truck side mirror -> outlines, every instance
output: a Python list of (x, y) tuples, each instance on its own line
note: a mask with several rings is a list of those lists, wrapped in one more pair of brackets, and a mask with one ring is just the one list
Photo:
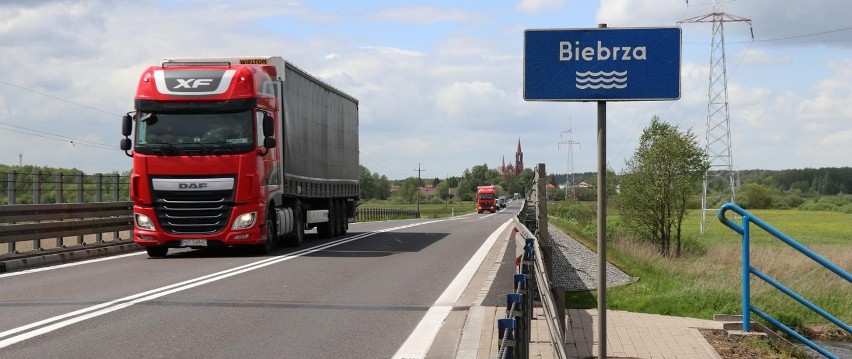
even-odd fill
[(132, 131), (132, 118), (130, 114), (126, 114), (123, 118), (122, 125), (122, 135), (126, 137), (131, 135)]
[[(274, 134), (274, 125), (272, 116), (267, 113), (265, 113), (263, 119), (263, 133), (264, 137), (272, 137)], [(267, 146), (266, 145), (266, 141), (264, 145), (268, 148), (272, 148)], [(273, 140), (273, 146), (271, 147), (274, 147), (274, 142)]]
[(270, 149), (276, 147), (277, 144), (275, 138), (270, 137), (266, 137), (264, 140), (264, 146), (266, 149)]
[(121, 150), (126, 151), (130, 150), (132, 145), (131, 140), (128, 138), (122, 138), (120, 142), (120, 146)]

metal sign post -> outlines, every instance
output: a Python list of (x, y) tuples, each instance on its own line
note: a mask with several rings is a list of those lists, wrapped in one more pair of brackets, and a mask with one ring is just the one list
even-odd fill
[(596, 29), (526, 30), (524, 36), (524, 99), (528, 101), (552, 101), (597, 102), (598, 184), (597, 197), (598, 305), (598, 358), (606, 358), (606, 207), (607, 203), (606, 162), (606, 101), (619, 101), (676, 100), (680, 98), (681, 32), (680, 27), (652, 28), (630, 28), (612, 29), (601, 23)]

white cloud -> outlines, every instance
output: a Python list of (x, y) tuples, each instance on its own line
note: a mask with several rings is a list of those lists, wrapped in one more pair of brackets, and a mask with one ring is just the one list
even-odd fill
[[(110, 150), (17, 133), (0, 126), (0, 163), (17, 163), (19, 153), (24, 153), (24, 163), (84, 169), (88, 173), (130, 169), (130, 159), (116, 148), (120, 135), (120, 115), (132, 110), (135, 87), (143, 70), (170, 56), (280, 55), (359, 99), (362, 160), (371, 170), (397, 178), (411, 176), (419, 161), (431, 176), (454, 175), (477, 164), (499, 165), (503, 155), (511, 159), (520, 136), (528, 166), (546, 162), (551, 173), (564, 173), (566, 150), (558, 146), (560, 132), (571, 126), (581, 147), (575, 149), (575, 170), (595, 170), (595, 105), (588, 103), (525, 102), (522, 98), (522, 29), (553, 27), (553, 20), (588, 7), (562, 1), (519, 1), (511, 8), (475, 3), (457, 3), (454, 8), (416, 7), (382, 9), (371, 3), (352, 6), (262, 0), (261, 6), (244, 6), (248, 0), (173, 2), (167, 10), (158, 2), (68, 1), (0, 2), (0, 80), (49, 95), (45, 96), (0, 83), (0, 122), (112, 146)], [(729, 47), (729, 90), (734, 162), (740, 168), (791, 168), (852, 165), (850, 134), (852, 111), (852, 65), (846, 43), (757, 42), (744, 53), (747, 43)], [(706, 123), (709, 46), (694, 46), (694, 42), (709, 42), (709, 24), (684, 26), (684, 49), (681, 100), (660, 102), (614, 102), (608, 104), (608, 161), (617, 171), (633, 150), (639, 134), (653, 115), (695, 132), (703, 142)], [(726, 2), (726, 11), (753, 18), (758, 39), (830, 31), (829, 23), (842, 23), (852, 4), (835, 0), (807, 4), (786, 0), (776, 7), (766, 0)], [(614, 26), (670, 26), (682, 18), (708, 12), (710, 8), (675, 0), (602, 0), (600, 7), (585, 15)], [(750, 39), (747, 26), (726, 26), (726, 40)], [(813, 61), (820, 71), (805, 74), (793, 66)], [(794, 16), (787, 11), (824, 17), (815, 19)]]
[(557, 9), (561, 8), (565, 4), (565, 0), (521, 0), (515, 5), (515, 9), (519, 11), (535, 14), (546, 10)]
[(734, 64), (745, 65), (750, 65), (769, 66), (790, 64), (792, 60), (789, 54), (774, 55), (762, 49), (748, 48), (748, 49), (738, 53), (732, 54), (731, 58)]
[(471, 15), (463, 11), (455, 9), (446, 9), (423, 6), (418, 7), (396, 7), (383, 9), (367, 14), (367, 18), (375, 20), (409, 23), (424, 25), (442, 22), (455, 22), (469, 20)]

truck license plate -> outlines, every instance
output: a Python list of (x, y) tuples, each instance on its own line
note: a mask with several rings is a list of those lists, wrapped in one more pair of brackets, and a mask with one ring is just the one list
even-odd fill
[(188, 239), (186, 240), (181, 240), (180, 242), (180, 246), (183, 247), (191, 247), (202, 246), (206, 247), (207, 245), (207, 240), (205, 239)]

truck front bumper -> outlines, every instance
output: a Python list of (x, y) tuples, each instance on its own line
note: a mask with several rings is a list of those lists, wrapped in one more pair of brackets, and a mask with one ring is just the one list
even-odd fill
[(157, 217), (152, 207), (134, 206), (134, 218), (138, 213), (146, 216), (153, 222), (154, 230), (140, 228), (134, 219), (133, 240), (136, 244), (142, 246), (158, 246), (174, 248), (188, 247), (193, 248), (255, 245), (266, 242), (265, 224), (264, 218), (260, 216), (255, 216), (255, 222), (248, 228), (237, 230), (231, 230), (234, 221), (237, 216), (256, 210), (256, 208), (245, 208), (249, 206), (234, 206), (228, 224), (225, 229), (217, 233), (205, 234), (200, 233), (186, 234), (177, 234), (164, 231), (157, 221)]

